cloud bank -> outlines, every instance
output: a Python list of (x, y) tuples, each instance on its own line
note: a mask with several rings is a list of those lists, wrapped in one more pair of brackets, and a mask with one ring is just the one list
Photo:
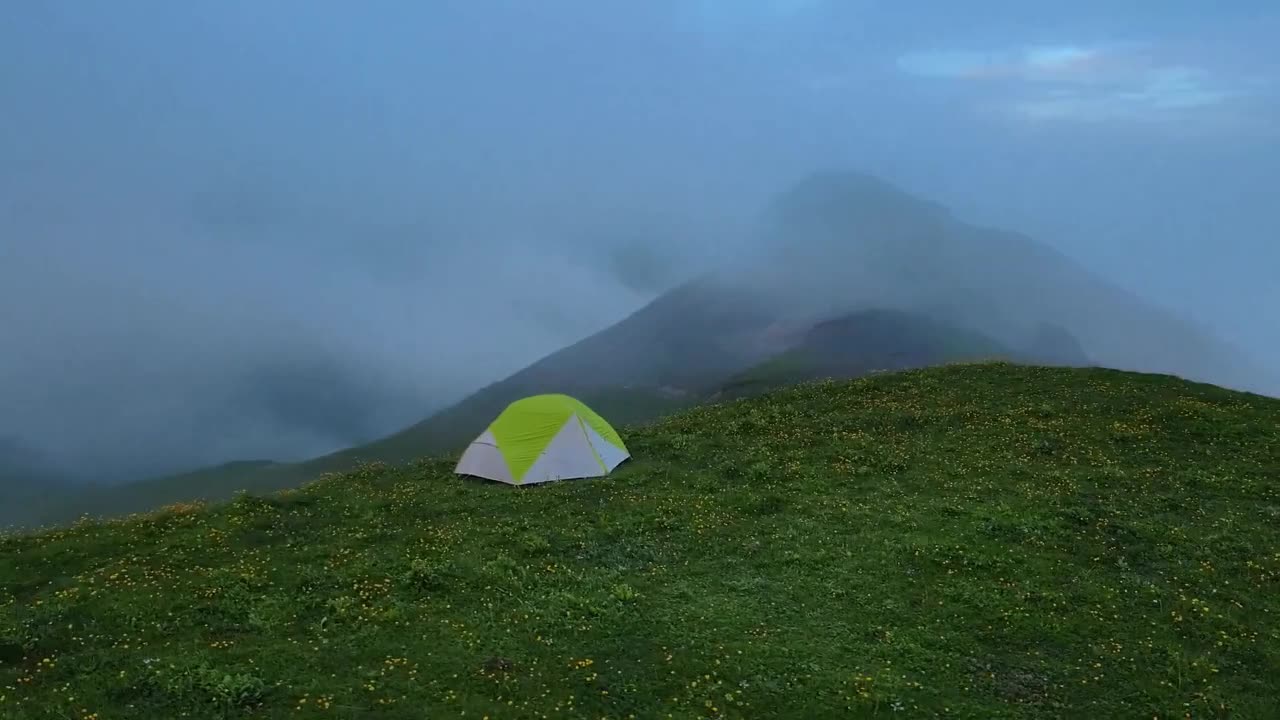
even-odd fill
[(988, 0), (972, 3), (791, 0), (601, 3), (584, 0), (348, 4), (299, 1), (198, 4), (140, 0), (128, 3), (14, 5), (0, 28), (0, 434), (97, 477), (116, 478), (247, 457), (297, 458), (398, 429), (436, 407), (616, 320), (677, 279), (750, 244), (747, 231), (773, 195), (818, 168), (848, 168), (884, 177), (983, 223), (1027, 232), (1121, 285), (1213, 327), (1261, 357), (1280, 357), (1280, 330), (1259, 320), (1258, 308), (1280, 307), (1275, 283), (1280, 110), (1275, 90), (1280, 12), (1264, 0), (1217, 6), (1165, 3), (1145, 8), (1090, 0), (1065, 5)]
[(965, 51), (919, 51), (902, 54), (896, 64), (903, 74), (921, 78), (988, 86), (994, 103), (1002, 111), (1029, 122), (1144, 123), (1194, 122), (1198, 113), (1246, 113), (1248, 101), (1258, 98), (1268, 89), (1265, 83), (1229, 77), (1204, 67), (1160, 60), (1150, 48), (1138, 43), (1091, 46), (1075, 44), (1037, 45), (983, 52)]

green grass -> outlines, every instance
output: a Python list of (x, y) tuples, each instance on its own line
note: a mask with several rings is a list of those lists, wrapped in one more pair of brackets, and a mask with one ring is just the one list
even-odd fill
[(281, 494), (0, 539), (0, 718), (417, 718), (632, 717), (1271, 718), (1280, 716), (1280, 402), (1149, 374), (989, 365), (964, 365), (797, 387), (734, 403), (701, 407), (624, 434), (636, 458), (611, 477), (523, 489), (459, 479), (447, 457), (399, 468), (373, 465)]

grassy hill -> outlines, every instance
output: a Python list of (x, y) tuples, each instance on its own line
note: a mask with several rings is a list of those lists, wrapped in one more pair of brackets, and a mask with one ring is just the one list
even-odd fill
[(743, 401), (701, 407), (623, 433), (636, 459), (610, 477), (523, 489), (456, 478), (449, 459), (425, 460), (400, 469), (373, 465), (272, 497), (246, 496), (219, 508), (178, 507), (148, 516), (0, 539), (0, 716), (14, 720), (41, 718), (810, 717), (1092, 718), (1277, 717), (1280, 705), (1280, 401), (1160, 376), (1101, 370), (962, 365), (793, 387)]

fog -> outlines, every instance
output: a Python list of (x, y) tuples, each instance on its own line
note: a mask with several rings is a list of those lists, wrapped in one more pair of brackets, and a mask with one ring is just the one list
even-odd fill
[(774, 197), (815, 170), (847, 169), (879, 176), (977, 223), (1026, 233), (1114, 283), (1207, 328), (1272, 370), (1280, 353), (1279, 224), (1274, 206), (1280, 171), (1280, 11), (1273, 1), (1074, 3), (764, 0), (325, 2), (14, 3), (0, 27), (0, 433), (76, 474), (109, 481), (242, 458), (298, 459), (378, 437), (621, 318), (671, 285), (749, 247), (755, 222)]

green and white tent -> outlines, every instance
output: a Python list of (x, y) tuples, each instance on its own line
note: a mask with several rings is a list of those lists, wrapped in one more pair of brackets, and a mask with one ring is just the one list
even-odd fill
[(629, 457), (629, 452), (615, 429), (599, 415), (577, 399), (561, 394), (543, 394), (524, 398), (509, 405), (464, 452), (455, 469), (456, 474), (480, 477), (516, 485), (532, 484), (558, 480), (604, 476)]

